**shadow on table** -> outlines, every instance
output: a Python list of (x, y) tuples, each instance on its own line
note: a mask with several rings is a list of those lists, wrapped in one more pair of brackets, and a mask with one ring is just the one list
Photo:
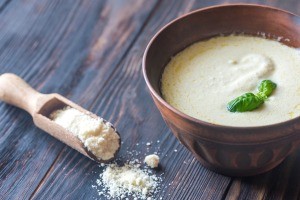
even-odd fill
[(300, 165), (300, 149), (299, 149), (288, 157), (278, 166), (269, 172), (259, 175), (251, 177), (234, 179), (229, 190), (227, 197), (236, 197), (236, 199), (299, 199), (300, 187), (300, 171), (299, 173)]

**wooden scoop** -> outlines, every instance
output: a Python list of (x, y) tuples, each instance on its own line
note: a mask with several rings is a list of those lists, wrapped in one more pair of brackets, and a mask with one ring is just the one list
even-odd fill
[[(64, 108), (65, 106), (69, 106), (74, 108), (78, 110), (83, 113), (95, 118), (99, 118), (94, 114), (89, 112), (78, 105), (74, 103), (60, 95), (55, 93), (51, 94), (42, 94), (38, 92), (32, 88), (23, 80), (15, 74), (5, 73), (0, 76), (0, 100), (12, 105), (16, 106), (27, 111), (32, 117), (35, 125), (66, 144), (89, 158), (98, 162), (103, 163), (107, 162), (113, 159), (107, 160), (100, 160), (86, 148), (79, 138), (56, 123), (49, 118), (49, 116), (53, 111)], [(115, 157), (118, 151), (116, 151), (113, 157)], [(115, 127), (111, 127), (116, 131)], [(119, 147), (120, 149), (120, 142)]]

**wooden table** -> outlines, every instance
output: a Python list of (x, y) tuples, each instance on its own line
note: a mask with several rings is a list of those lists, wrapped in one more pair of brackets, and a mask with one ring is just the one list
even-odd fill
[[(0, 0), (0, 73), (12, 72), (22, 77), (38, 90), (44, 93), (58, 92), (89, 110), (113, 122), (118, 128), (122, 137), (123, 145), (118, 157), (121, 163), (134, 158), (142, 161), (145, 155), (157, 151), (161, 158), (162, 169), (154, 172), (159, 174), (164, 173), (160, 191), (155, 198), (172, 199), (300, 199), (300, 150), (287, 158), (280, 166), (265, 174), (248, 178), (233, 178), (220, 175), (206, 169), (178, 141), (172, 134), (163, 121), (150, 96), (141, 72), (141, 61), (144, 50), (151, 37), (164, 25), (173, 19), (192, 10), (206, 6), (239, 1), (204, 0), (200, 1), (152, 0), (117, 0), (111, 1), (93, 0)], [(104, 168), (92, 161), (35, 127), (29, 114), (15, 107), (0, 102), (0, 199), (103, 199), (92, 186)], [(243, 2), (266, 4), (282, 8), (300, 14), (300, 2), (296, 0), (243, 1)], [(133, 151), (138, 152), (132, 156), (128, 152)], [(152, 146), (147, 146), (146, 142), (152, 142)]]

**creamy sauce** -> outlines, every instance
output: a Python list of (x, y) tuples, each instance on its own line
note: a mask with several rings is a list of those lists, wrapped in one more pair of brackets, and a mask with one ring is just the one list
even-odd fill
[[(258, 126), (272, 124), (285, 121), (296, 117), (300, 115), (300, 54), (298, 50), (284, 45), (279, 42), (256, 37), (244, 36), (222, 36), (199, 42), (192, 45), (173, 57), (166, 67), (162, 76), (162, 90), (163, 98), (171, 105), (186, 114), (198, 119), (215, 124), (234, 126)], [(241, 113), (231, 113), (226, 108), (227, 103), (231, 100), (247, 92), (257, 93), (257, 86), (263, 79), (269, 79), (277, 84), (277, 88), (263, 105), (254, 111)]]

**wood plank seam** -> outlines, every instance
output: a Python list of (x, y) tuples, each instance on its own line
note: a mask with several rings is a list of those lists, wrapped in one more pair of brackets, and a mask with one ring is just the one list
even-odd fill
[(12, 0), (8, 0), (4, 2), (0, 8), (0, 13), (6, 8), (11, 1)]
[(225, 200), (226, 199), (228, 194), (233, 182), (233, 178), (230, 178), (230, 181), (225, 190), (221, 199), (221, 200)]
[(64, 152), (64, 150), (68, 147), (65, 145), (60, 152), (56, 158), (47, 171), (43, 177), (40, 182), (35, 189), (32, 194), (31, 194), (29, 199), (33, 199), (35, 195), (39, 190), (42, 186), (43, 184), (50, 175), (55, 165), (58, 161), (61, 156), (62, 156), (62, 152)]
[[(146, 19), (138, 32), (132, 42), (128, 47), (125, 52), (122, 56), (118, 63), (117, 63), (115, 68), (114, 69), (111, 73), (109, 77), (105, 82), (103, 85), (103, 89), (110, 81), (112, 77), (113, 79), (113, 76), (117, 71), (120, 66), (120, 65), (124, 60), (138, 39), (145, 28), (157, 9), (161, 3), (161, 1), (158, 1), (153, 8)], [(91, 104), (89, 107), (90, 111), (93, 107), (94, 108), (96, 101), (97, 103), (98, 98), (96, 98)], [(97, 96), (100, 97), (101, 97), (102, 92), (104, 92), (104, 90), (100, 90), (100, 91)]]

